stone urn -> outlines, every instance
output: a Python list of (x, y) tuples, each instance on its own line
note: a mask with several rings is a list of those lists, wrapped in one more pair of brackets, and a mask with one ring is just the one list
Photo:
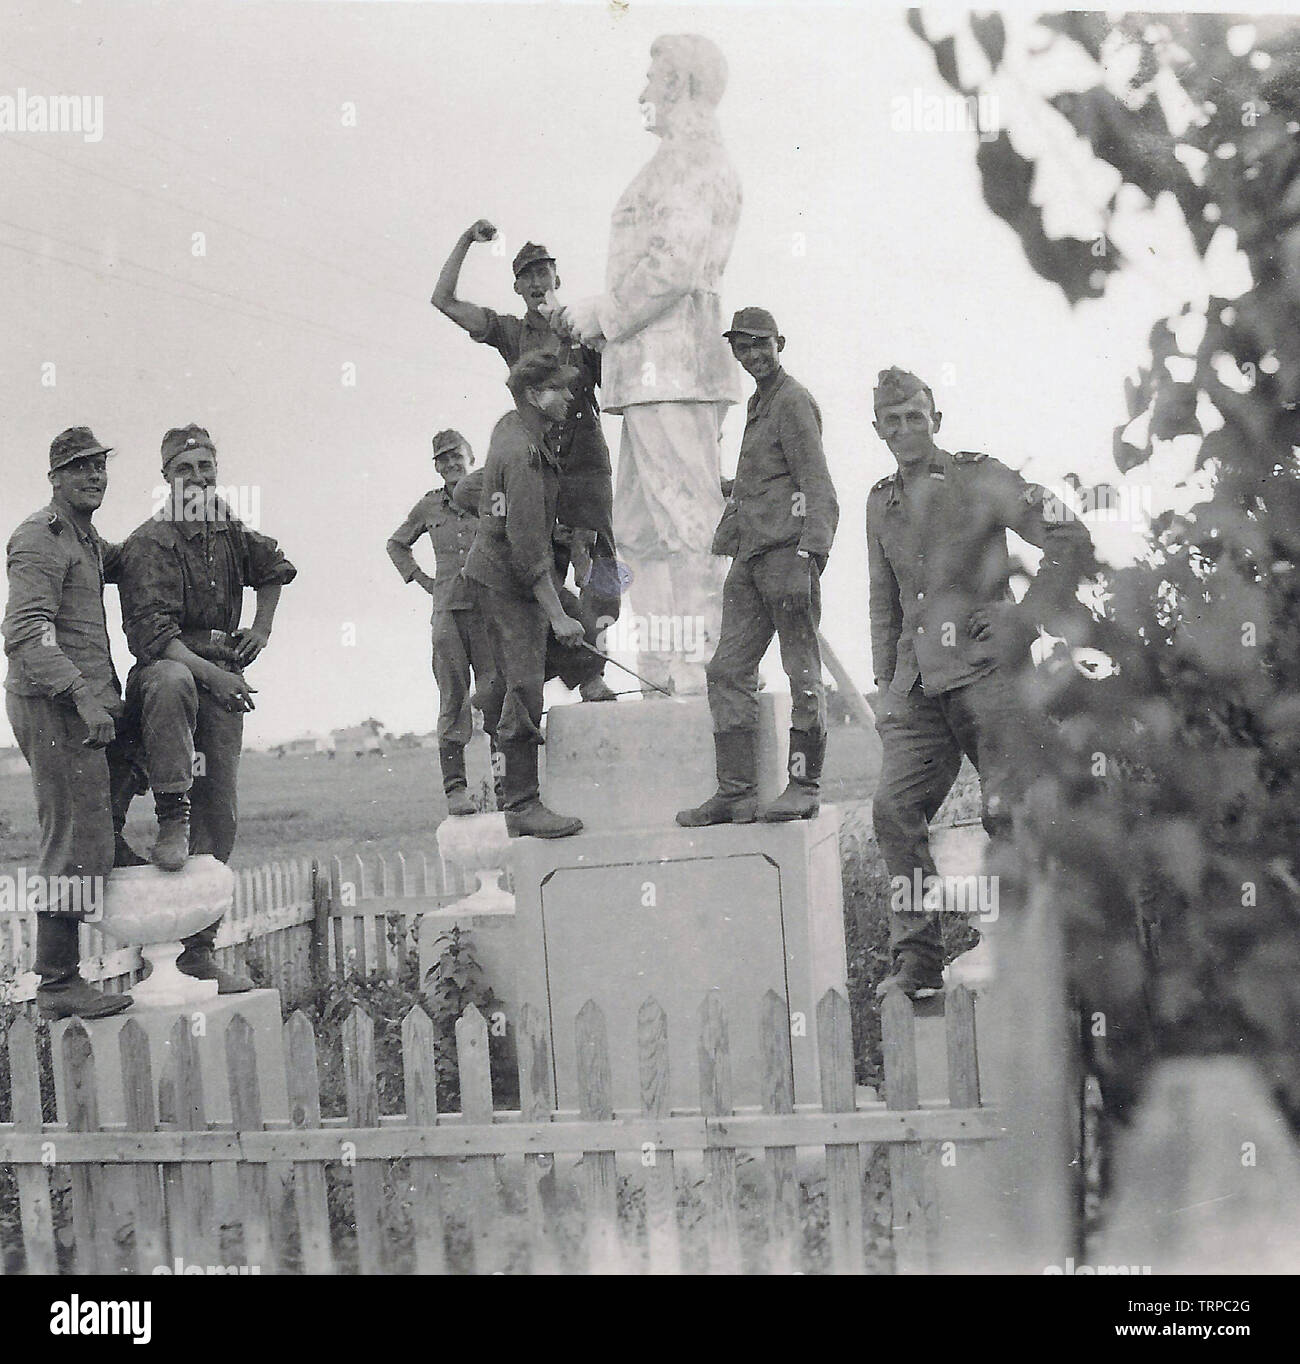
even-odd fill
[(144, 1006), (188, 1005), (216, 997), (217, 982), (198, 980), (180, 973), (175, 962), (183, 949), (181, 940), (218, 921), (233, 904), (234, 876), (230, 869), (209, 854), (191, 856), (178, 872), (164, 872), (151, 865), (114, 869), (106, 880), (101, 930), (124, 945), (138, 945), (151, 970), (144, 980), (130, 988), (135, 1002)]
[(500, 877), (508, 865), (510, 842), (503, 813), (492, 812), (463, 817), (448, 817), (436, 829), (439, 852), (443, 862), (475, 876), (477, 889), (450, 907), (459, 913), (496, 913), (514, 910), (514, 897), (500, 885)]

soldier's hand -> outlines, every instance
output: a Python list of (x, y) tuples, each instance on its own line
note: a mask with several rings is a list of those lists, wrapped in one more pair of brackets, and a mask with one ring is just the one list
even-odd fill
[(581, 622), (566, 614), (551, 622), (551, 628), (559, 643), (567, 647), (574, 647), (580, 644), (584, 636), (584, 628)]
[(255, 708), (252, 697), (256, 690), (247, 684), (241, 674), (228, 672), (220, 668), (214, 668), (205, 681), (207, 689), (214, 699), (227, 710), (233, 712), (250, 711)]
[(489, 242), (495, 239), (497, 235), (497, 229), (491, 222), (485, 219), (479, 219), (467, 230), (467, 234), (473, 242)]
[(794, 554), (786, 571), (779, 589), (779, 596), (782, 609), (789, 611), (811, 608), (811, 594), (812, 566), (810, 557)]
[(423, 571), (419, 571), (415, 576), (414, 580), (427, 594), (434, 595), (436, 588), (435, 579)]
[(971, 612), (968, 621), (968, 632), (971, 638), (978, 642), (988, 642), (1005, 633), (1013, 618), (1015, 609), (1012, 603), (999, 602), (976, 608)]
[(82, 742), (83, 746), (90, 748), (104, 748), (113, 741), (116, 732), (114, 719), (105, 707), (89, 692), (84, 692), (74, 700), (77, 713), (87, 728), (87, 736)]
[(241, 667), (248, 665), (258, 657), (269, 641), (269, 630), (254, 625), (233, 633), (236, 644), (234, 660)]

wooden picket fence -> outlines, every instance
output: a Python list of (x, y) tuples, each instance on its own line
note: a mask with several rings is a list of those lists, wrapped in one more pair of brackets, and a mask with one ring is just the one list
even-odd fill
[[(269, 986), (279, 989), (286, 1003), (295, 1004), (330, 975), (341, 978), (350, 971), (396, 975), (400, 952), (416, 949), (416, 924), (421, 913), (453, 903), (467, 890), (459, 870), (422, 854), (409, 856), (399, 852), (390, 858), (379, 854), (369, 862), (360, 856), (287, 860), (235, 871), (234, 905), (220, 925), (216, 943), (217, 960), (226, 969), (245, 970), (256, 961)], [(35, 916), (31, 914), (0, 914), (0, 975), (11, 979), (0, 995), (12, 1004), (33, 1002), (38, 981), (32, 970), (35, 954)], [(138, 947), (115, 947), (94, 923), (80, 927), (82, 975), (101, 989), (126, 992), (142, 976), (143, 964)]]
[[(100, 1126), (92, 1041), (79, 1021), (67, 1026), (59, 1047), (67, 1109), (60, 1123), (43, 1123), (36, 1029), (24, 1018), (9, 1030), (14, 1121), (0, 1126), (0, 1162), (17, 1173), (26, 1272), (147, 1272), (176, 1262), (228, 1272), (616, 1272), (862, 1270), (867, 1262), (863, 1197), (865, 1162), (880, 1144), (889, 1149), (894, 1268), (925, 1271), (941, 1238), (933, 1187), (939, 1146), (975, 1150), (1000, 1134), (996, 1113), (980, 1105), (972, 997), (962, 987), (950, 993), (946, 1014), (951, 1102), (919, 1104), (912, 1005), (895, 994), (884, 1005), (887, 1102), (859, 1102), (855, 1091), (849, 1009), (843, 995), (829, 990), (817, 1008), (821, 1105), (794, 1109), (787, 1004), (770, 990), (742, 1026), (758, 1025), (765, 1059), (762, 1109), (734, 1112), (727, 1019), (716, 995), (706, 998), (696, 1020), (701, 1106), (690, 1114), (668, 1110), (668, 1017), (653, 999), (638, 1011), (641, 1111), (614, 1113), (605, 1016), (589, 1001), (574, 1020), (580, 1110), (556, 1112), (546, 1018), (528, 1005), (518, 1019), (519, 1110), (494, 1112), (487, 1022), (472, 1006), (455, 1025), (460, 1112), (438, 1113), (438, 1050), (432, 1023), (417, 1006), (400, 1025), (405, 1113), (380, 1115), (374, 1022), (358, 1009), (342, 1028), (347, 1116), (322, 1118), (316, 1037), (305, 1014), (295, 1012), (283, 1026), (289, 1122), (264, 1122), (252, 1027), (238, 1017), (225, 1032), (231, 1121), (207, 1122), (198, 1053), (190, 1018), (177, 1018), (163, 1065), (172, 1121), (159, 1121), (159, 1068), (143, 1029), (127, 1015), (118, 1032), (126, 1125)], [(825, 1213), (824, 1238), (807, 1257), (802, 1231), (809, 1160)], [(51, 1177), (71, 1201), (71, 1237), (57, 1238)], [(687, 1192), (699, 1194), (698, 1227), (681, 1212)], [(222, 1217), (222, 1184), (231, 1192), (229, 1218)]]

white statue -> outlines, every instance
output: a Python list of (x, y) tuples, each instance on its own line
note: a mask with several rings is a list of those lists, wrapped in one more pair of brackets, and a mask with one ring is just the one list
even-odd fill
[(590, 345), (603, 345), (602, 401), (605, 411), (624, 415), (614, 506), (615, 529), (621, 556), (630, 567), (629, 601), (635, 616), (670, 618), (669, 647), (641, 651), (639, 671), (661, 686), (671, 681), (677, 693), (705, 691), (704, 664), (717, 641), (725, 563), (708, 552), (723, 509), (718, 442), (725, 409), (740, 398), (739, 374), (727, 343), (718, 289), (738, 225), (741, 203), (740, 181), (723, 147), (715, 111), (726, 85), (726, 61), (712, 41), (695, 35), (671, 35), (654, 41), (647, 84), (640, 97), (647, 129), (661, 140), (657, 151), (624, 192), (612, 214), (605, 294), (564, 308), (559, 323)]

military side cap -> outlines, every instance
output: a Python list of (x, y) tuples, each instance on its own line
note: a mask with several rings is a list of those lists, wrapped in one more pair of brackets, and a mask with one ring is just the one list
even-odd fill
[(455, 429), (448, 428), (436, 433), (432, 439), (432, 456), (435, 460), (441, 455), (457, 452), (463, 447), (472, 461), (472, 453), (470, 445), (464, 436)]
[(216, 449), (207, 430), (194, 424), (185, 427), (173, 428), (167, 431), (163, 438), (161, 447), (162, 465), (164, 469), (172, 459), (181, 454), (200, 449), (205, 449), (215, 455)]
[(513, 275), (517, 278), (522, 271), (530, 265), (539, 261), (545, 261), (555, 265), (555, 260), (544, 245), (531, 242), (526, 242), (516, 255), (512, 263)]
[(780, 338), (780, 333), (773, 315), (765, 309), (757, 307), (745, 307), (735, 312), (730, 329), (722, 334), (729, 339), (735, 334), (741, 334), (760, 337)]
[(929, 395), (933, 407), (933, 394), (929, 387), (918, 376), (895, 366), (879, 372), (876, 386), (873, 392), (873, 408), (877, 409), (898, 404), (906, 401), (918, 392), (924, 392)]
[(90, 428), (82, 426), (66, 429), (53, 439), (49, 451), (49, 469), (55, 470), (73, 461), (90, 455), (107, 454), (112, 453), (112, 447), (106, 447), (96, 439)]

